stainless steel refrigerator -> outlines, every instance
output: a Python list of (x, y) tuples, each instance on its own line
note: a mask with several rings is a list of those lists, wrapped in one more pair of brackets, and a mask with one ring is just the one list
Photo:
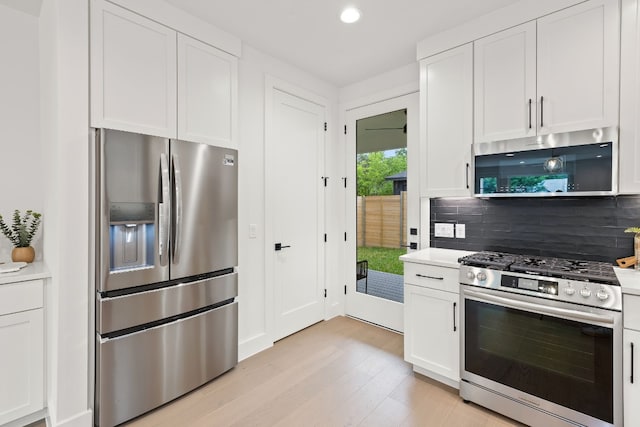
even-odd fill
[(236, 365), (238, 356), (237, 321), (237, 151), (212, 146), (118, 131), (101, 129), (96, 131), (95, 163), (96, 183), (96, 333), (95, 424), (106, 427), (117, 425), (165, 403), (213, 379)]

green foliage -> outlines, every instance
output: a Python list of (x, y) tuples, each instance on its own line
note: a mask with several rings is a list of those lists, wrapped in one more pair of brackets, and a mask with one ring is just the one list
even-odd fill
[(396, 150), (396, 156), (390, 157), (385, 157), (383, 151), (358, 154), (356, 167), (357, 191), (357, 196), (384, 195), (393, 195), (393, 182), (385, 180), (385, 177), (399, 173), (407, 169), (407, 152), (406, 148)]
[(369, 270), (373, 270), (390, 273), (401, 275), (403, 274), (403, 263), (398, 258), (402, 255), (406, 254), (406, 248), (396, 248), (367, 247), (357, 247), (357, 257), (358, 261), (367, 259)]
[(28, 209), (22, 217), (19, 210), (15, 210), (13, 216), (13, 222), (10, 228), (5, 222), (1, 214), (0, 217), (0, 230), (11, 242), (16, 247), (28, 247), (36, 233), (41, 221), (41, 214)]
[(640, 233), (640, 227), (629, 227), (623, 232), (628, 233)]

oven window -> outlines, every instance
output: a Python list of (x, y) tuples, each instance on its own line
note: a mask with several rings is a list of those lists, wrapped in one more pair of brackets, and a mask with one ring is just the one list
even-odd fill
[(513, 309), (466, 299), (465, 303), (464, 360), (465, 370), (488, 379), (608, 422), (613, 424), (613, 329)]

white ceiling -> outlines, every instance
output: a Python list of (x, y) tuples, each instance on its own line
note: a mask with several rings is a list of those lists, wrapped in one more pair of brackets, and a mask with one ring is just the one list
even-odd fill
[[(251, 46), (311, 73), (329, 83), (342, 87), (416, 61), (416, 43), (427, 37), (518, 1), (515, 0), (275, 0), (166, 0), (172, 4), (238, 37)], [(339, 21), (340, 12), (346, 5), (354, 5), (362, 11), (362, 18), (358, 23), (347, 25)]]

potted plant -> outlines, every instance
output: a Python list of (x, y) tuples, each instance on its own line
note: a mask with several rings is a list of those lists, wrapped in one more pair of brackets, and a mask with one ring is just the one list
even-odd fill
[(22, 216), (19, 210), (15, 210), (13, 216), (13, 221), (10, 228), (5, 222), (1, 214), (0, 217), (0, 230), (11, 242), (14, 246), (11, 256), (13, 262), (32, 262), (35, 257), (35, 252), (34, 248), (30, 246), (31, 242), (35, 235), (41, 222), (42, 215), (31, 210), (27, 210)]
[(625, 230), (625, 233), (634, 233), (634, 254), (636, 258), (635, 268), (640, 270), (640, 227), (630, 227)]

